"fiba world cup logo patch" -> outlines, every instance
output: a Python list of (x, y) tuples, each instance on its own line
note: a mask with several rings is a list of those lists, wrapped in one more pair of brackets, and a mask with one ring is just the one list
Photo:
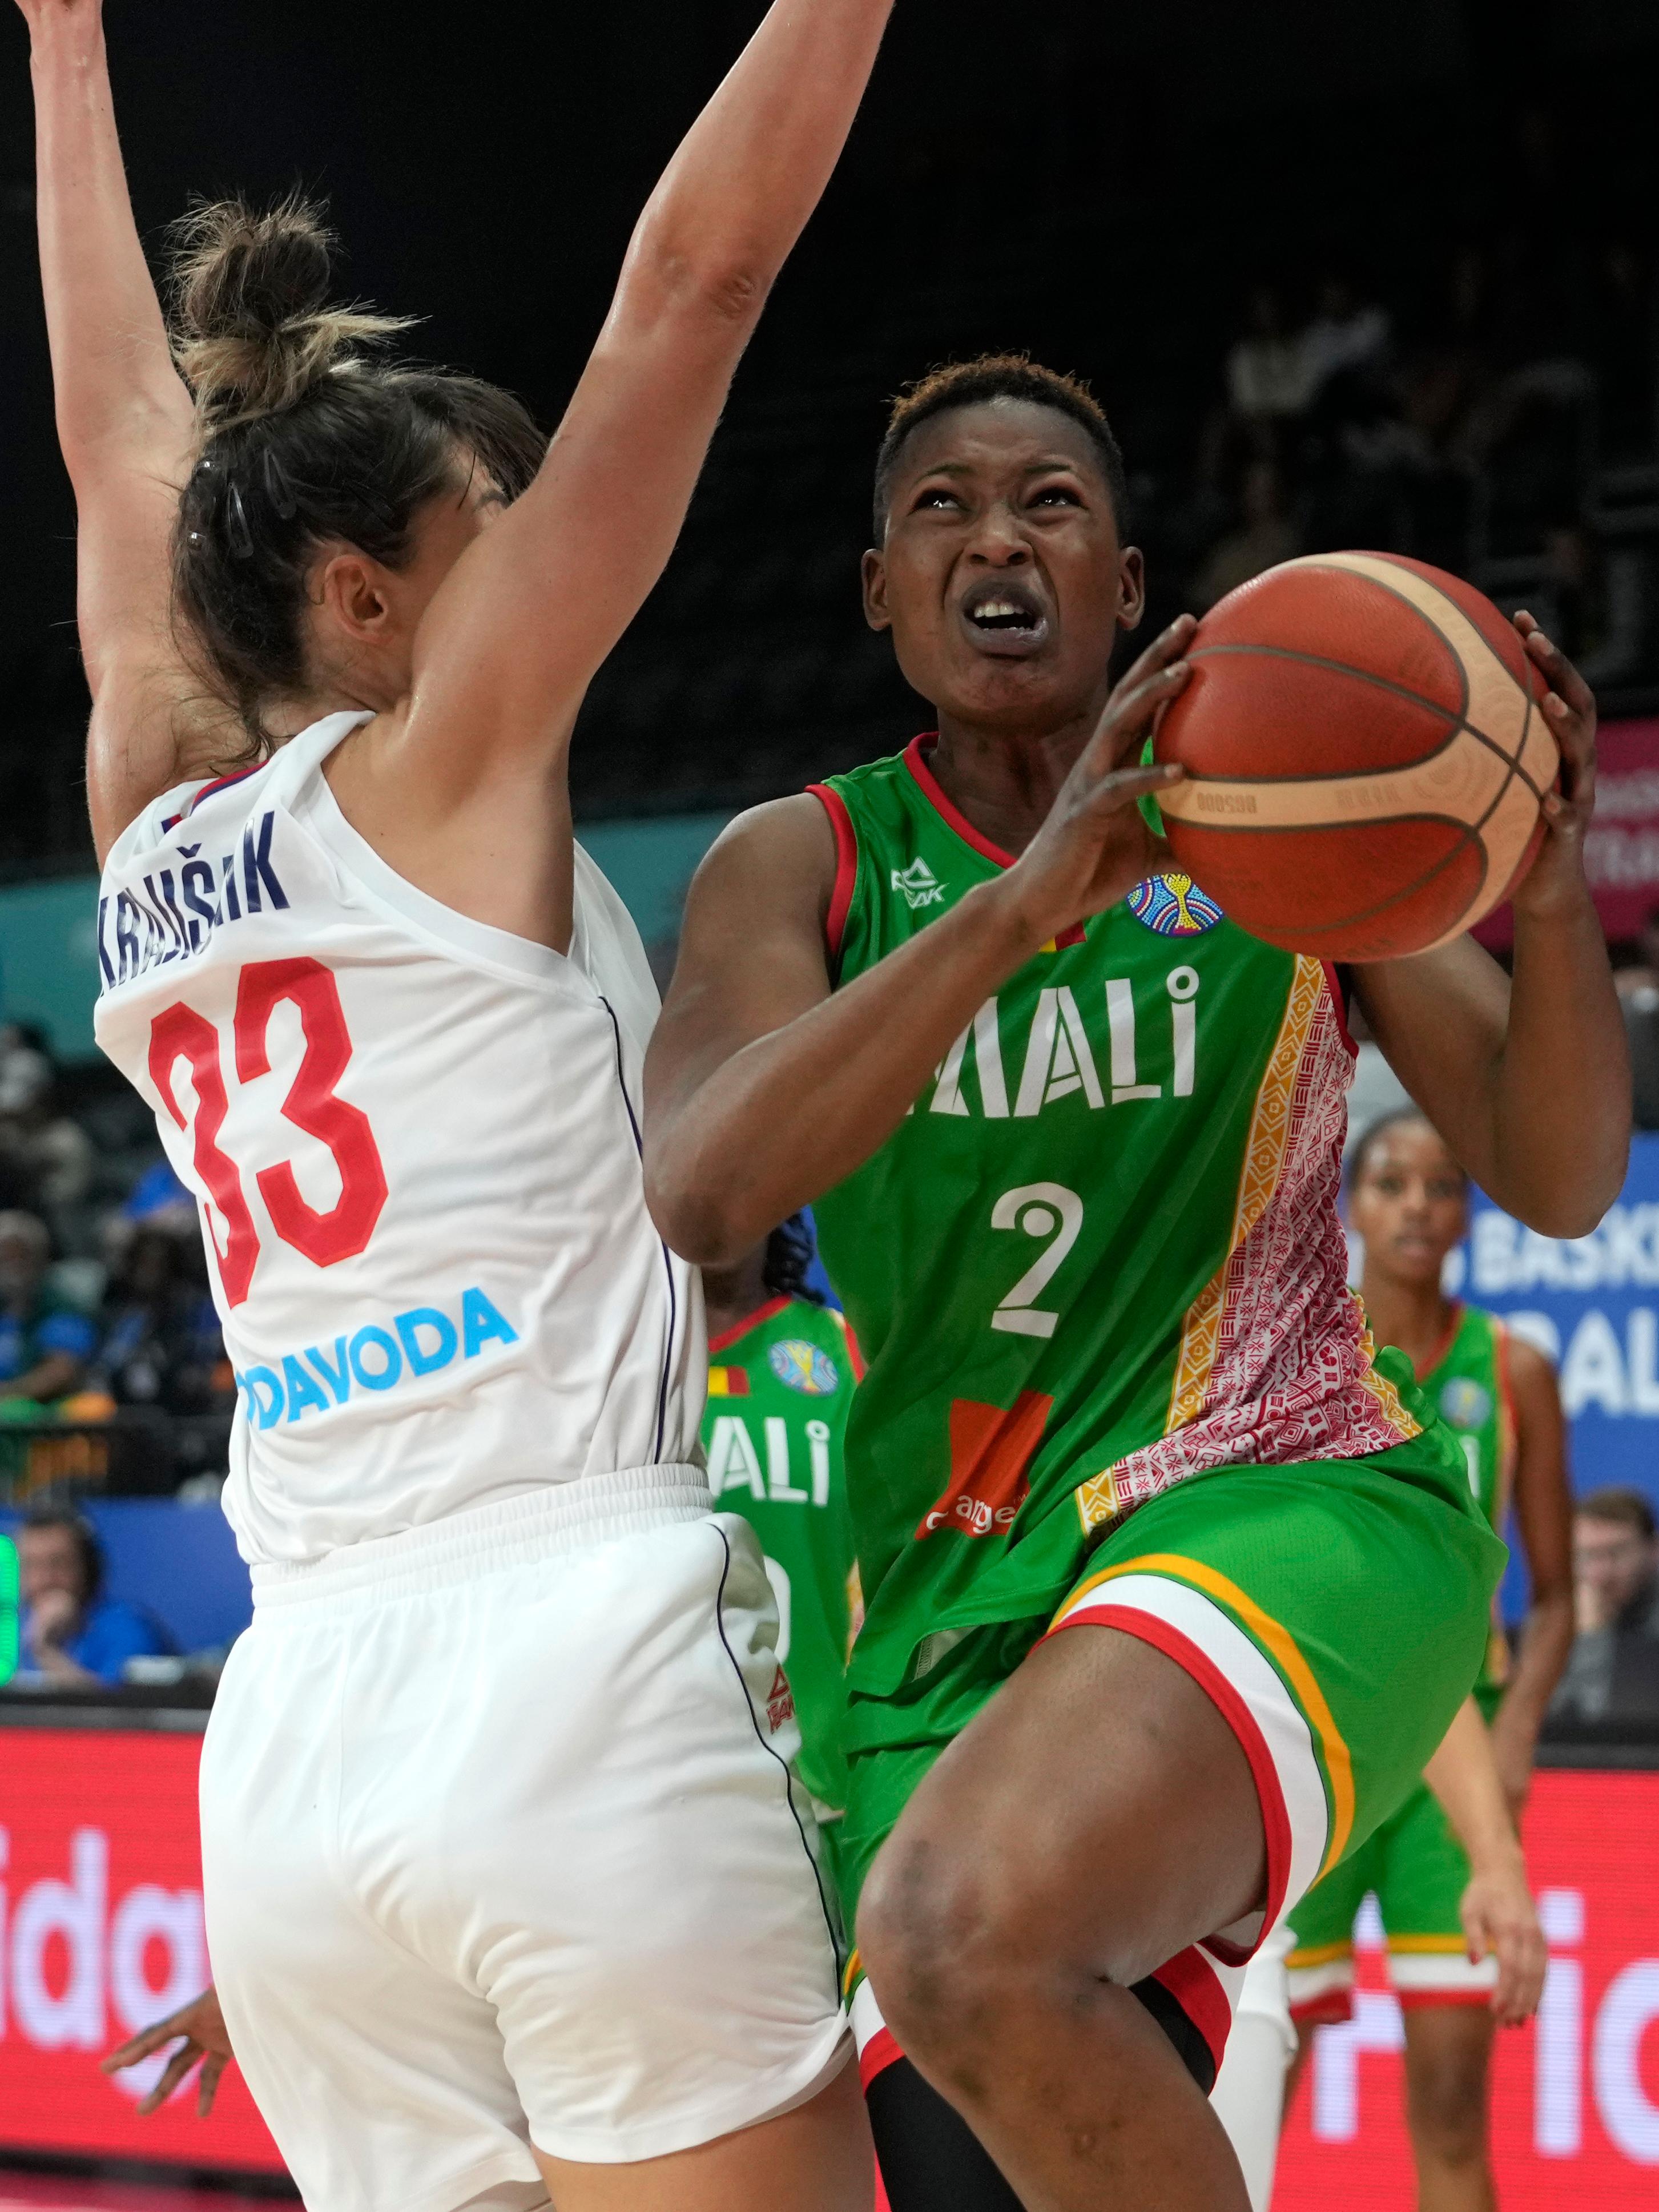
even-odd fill
[(770, 1347), (768, 1353), (769, 1364), (778, 1380), (788, 1387), (809, 1395), (832, 1395), (839, 1386), (839, 1371), (834, 1362), (818, 1346), (802, 1340), (782, 1340)]
[(1460, 1376), (1449, 1379), (1439, 1395), (1439, 1411), (1449, 1424), (1461, 1430), (1477, 1430), (1485, 1425), (1492, 1412), (1492, 1398), (1485, 1387), (1471, 1377)]
[(1131, 913), (1147, 927), (1160, 936), (1182, 938), (1204, 933), (1224, 918), (1222, 909), (1183, 872), (1172, 871), (1145, 879), (1128, 894), (1127, 903)]

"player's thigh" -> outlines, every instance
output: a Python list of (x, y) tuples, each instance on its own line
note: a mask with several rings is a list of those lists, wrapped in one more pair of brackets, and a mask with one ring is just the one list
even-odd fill
[(1025, 1957), (1037, 1972), (1060, 1955), (1115, 1982), (1139, 1981), (1191, 1942), (1248, 1914), (1263, 1902), (1266, 1869), (1262, 1822), (1250, 1765), (1228, 1723), (1200, 1683), (1160, 1650), (1107, 1627), (1045, 1639), (917, 1785), (874, 1866), (861, 1904), (859, 1931), (878, 1996), (883, 1995), (882, 1956), (899, 1948), (948, 1944), (960, 1970), (987, 1951)]
[(874, 2157), (855, 2065), (848, 2064), (815, 2098), (787, 2112), (684, 2152), (627, 2165), (592, 2165), (536, 2154), (556, 2212), (870, 2212), (874, 2201)]
[(1486, 1650), (1491, 1589), (1503, 1553), (1483, 1524), (1436, 1480), (1437, 1461), (1419, 1467), (1428, 1443), (1371, 1460), (1229, 1468), (1180, 1483), (1133, 1511), (1097, 1550), (1091, 1571), (1057, 1616), (1060, 1625), (1087, 1619), (1121, 1627), (1182, 1657), (1224, 1707), (1243, 1685), (1243, 1725), (1270, 1796), (1273, 1774), (1287, 1790), (1282, 1897), (1276, 1881), (1271, 1918), (1361, 1844), (1408, 1796), (1472, 1684)]
[(811, 1850), (811, 1810), (793, 1788), (787, 1763), (799, 1741), (771, 1644), (775, 1612), (760, 1553), (745, 1523), (710, 1520), (580, 1560), (577, 1587), (549, 1586), (548, 1608), (556, 1617), (588, 1608), (575, 1649), (556, 1618), (547, 1623), (559, 1662), (533, 1675), (529, 1595), (517, 1625), (499, 1632), (525, 1664), (491, 1701), (490, 1740), (474, 1744), (463, 1774), (477, 1816), (447, 1827), (452, 1880), (468, 1898), (467, 1968), (495, 2009), (506, 2059), (538, 2153), (576, 2165), (646, 2164), (766, 2122), (807, 2101), (836, 2075), (848, 2051), (830, 1906)]
[(338, 1639), (327, 1623), (289, 1631), (261, 1619), (237, 1644), (217, 1698), (200, 1769), (204, 1908), (210, 1955), (231, 2040), (249, 2087), (307, 2203), (336, 2212), (378, 2212), (386, 2206), (459, 2207), (491, 2188), (536, 2186), (537, 2174), (493, 2009), (478, 1994), (378, 1926), (343, 1875), (337, 1844)]

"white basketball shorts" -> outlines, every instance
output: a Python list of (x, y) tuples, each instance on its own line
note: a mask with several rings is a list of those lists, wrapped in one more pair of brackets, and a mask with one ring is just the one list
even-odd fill
[(642, 2160), (696, 2146), (805, 2102), (848, 2057), (833, 1938), (808, 1844), (811, 1813), (787, 1771), (799, 1738), (772, 1645), (776, 1616), (760, 1553), (746, 1522), (714, 1512), (699, 1469), (658, 1467), (581, 1480), (344, 1548), (313, 1566), (255, 1570), (255, 1622), (232, 1650), (203, 1749), (201, 1807), (209, 1950), (236, 2057), (311, 2212), (446, 2212), (504, 2185), (537, 2182), (530, 2144), (561, 2159), (606, 2163)]

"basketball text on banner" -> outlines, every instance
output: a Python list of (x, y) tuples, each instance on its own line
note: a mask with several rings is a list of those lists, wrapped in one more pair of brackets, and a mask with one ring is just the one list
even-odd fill
[(1558, 1366), (1564, 1406), (1570, 1424), (1573, 1479), (1580, 1492), (1614, 1481), (1640, 1486), (1659, 1504), (1659, 1133), (1636, 1133), (1625, 1188), (1599, 1227), (1584, 1238), (1555, 1241), (1527, 1230), (1475, 1192), (1468, 1239), (1449, 1262), (1448, 1285), (1455, 1294), (1504, 1316), (1516, 1333), (1538, 1344)]

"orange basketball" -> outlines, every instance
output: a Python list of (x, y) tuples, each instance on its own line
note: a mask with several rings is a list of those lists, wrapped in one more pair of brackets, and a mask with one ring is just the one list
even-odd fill
[(1337, 960), (1372, 961), (1418, 953), (1465, 932), (1510, 893), (1531, 863), (1542, 836), (1541, 803), (1558, 774), (1559, 751), (1539, 704), (1547, 687), (1512, 626), (1484, 596), (1452, 575), (1401, 556), (1344, 551), (1297, 559), (1271, 569), (1224, 597), (1202, 620), (1188, 653), (1194, 673), (1158, 728), (1154, 754), (1187, 769), (1183, 782), (1158, 795), (1169, 840), (1181, 866), (1250, 933), (1291, 950)]

